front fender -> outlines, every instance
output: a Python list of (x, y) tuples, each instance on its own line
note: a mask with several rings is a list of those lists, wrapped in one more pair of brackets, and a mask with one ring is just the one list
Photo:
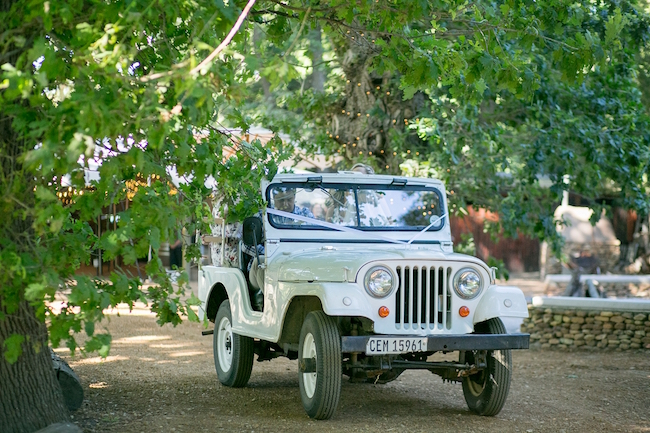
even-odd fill
[(318, 295), (320, 299), (325, 313), (330, 316), (354, 316), (365, 317), (372, 320), (371, 313), (374, 310), (369, 302), (368, 295), (363, 291), (354, 283), (323, 283), (323, 289)]
[(511, 286), (498, 286), (494, 285), (488, 287), (487, 291), (480, 300), (473, 318), (473, 324), (482, 322), (492, 318), (499, 317), (528, 318), (528, 310), (526, 300), (522, 292), (519, 288)]
[(370, 314), (372, 309), (364, 292), (360, 290), (356, 284), (344, 282), (340, 283), (324, 282), (322, 283), (280, 283), (277, 297), (278, 301), (278, 315), (281, 315), (281, 321), (283, 321), (289, 305), (293, 298), (301, 296), (309, 296), (319, 298), (324, 312), (330, 316), (359, 316), (371, 319)]

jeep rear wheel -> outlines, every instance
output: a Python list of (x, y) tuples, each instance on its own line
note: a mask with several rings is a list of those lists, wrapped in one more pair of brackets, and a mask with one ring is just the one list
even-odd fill
[(246, 385), (251, 376), (254, 352), (253, 338), (238, 335), (232, 331), (232, 321), (229, 301), (225, 299), (220, 306), (215, 319), (215, 327), (213, 335), (213, 352), (215, 367), (219, 380), (223, 385), (231, 387), (242, 387)]
[(335, 320), (321, 311), (315, 311), (308, 314), (301, 329), (299, 351), (299, 384), (302, 403), (307, 413), (311, 418), (320, 419), (329, 419), (334, 413), (338, 405), (341, 387), (342, 364), (340, 334)]
[[(512, 368), (511, 350), (496, 350), (486, 352), (486, 368), (472, 375), (463, 378), (462, 385), (464, 396), (469, 409), (480, 415), (487, 416), (493, 416), (499, 413), (504, 406), (509, 390)], [(475, 334), (507, 334), (506, 330), (500, 318), (492, 318), (485, 322), (477, 324), (475, 328)], [(472, 364), (476, 363), (477, 353), (472, 351), (466, 351), (460, 353), (460, 362)]]

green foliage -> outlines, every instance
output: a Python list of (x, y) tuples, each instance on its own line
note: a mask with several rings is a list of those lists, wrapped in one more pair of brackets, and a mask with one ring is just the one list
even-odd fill
[[(474, 239), (472, 233), (462, 233), (460, 242), (454, 243), (454, 252), (472, 256), (476, 256), (476, 248)], [(506, 267), (504, 261), (491, 256), (486, 259), (487, 265), (492, 268), (495, 268), (496, 274), (496, 278), (508, 280), (509, 278), (509, 272)]]
[[(464, 106), (459, 103), (447, 103), (441, 94), (438, 107), (448, 106), (412, 126), (431, 150), (428, 156), (429, 164), (439, 168), (436, 172), (456, 194), (450, 195), (452, 210), (472, 205), (492, 209), (499, 213), (501, 223), (492, 228), (497, 231), (503, 228), (510, 237), (524, 232), (550, 241), (557, 251), (560, 245), (553, 213), (564, 192), (569, 190), (578, 195), (601, 215), (600, 207), (614, 204), (646, 214), (649, 210), (647, 198), (648, 182), (646, 173), (650, 167), (650, 120), (640, 102), (640, 94), (634, 81), (634, 71), (617, 65), (598, 66), (578, 85), (567, 84), (545, 62), (545, 58), (538, 58), (540, 69), (546, 71), (540, 87), (527, 102), (504, 95), (476, 106)], [(602, 200), (608, 197), (616, 197), (616, 202)]]
[[(351, 4), (335, 4), (311, 14), (314, 21), (323, 21), (323, 46), (333, 47), (322, 56), (329, 59), (325, 92), (304, 91), (309, 85), (310, 59), (297, 56), (291, 61), (306, 67), (304, 76), (273, 92), (276, 104), (266, 121), (301, 126), (300, 148), (342, 157), (344, 167), (358, 161), (373, 164), (380, 172), (437, 177), (447, 182), (452, 213), (462, 213), (469, 205), (499, 212), (499, 222), (485, 228), (514, 237), (521, 233), (549, 241), (556, 253), (563, 243), (557, 232), (554, 210), (568, 189), (595, 210), (595, 219), (601, 215), (600, 210), (614, 205), (648, 214), (650, 153), (649, 118), (641, 102), (637, 61), (649, 38), (649, 19), (634, 2), (575, 3), (560, 0), (548, 2), (506, 2), (496, 7), (490, 3), (427, 2), (423, 4), (373, 2), (354, 5), (355, 17), (350, 19)], [(281, 10), (272, 8), (265, 15), (266, 22), (281, 18)], [(296, 21), (303, 10), (292, 4)], [(258, 101), (249, 109), (259, 112)]]
[[(95, 326), (105, 318), (103, 311), (124, 303), (130, 310), (137, 301), (148, 302), (160, 323), (178, 324), (183, 316), (199, 320), (190, 307), (198, 305), (196, 298), (184, 296), (189, 281), (184, 273), (173, 286), (157, 253), (162, 243), (170, 241), (183, 226), (192, 234), (196, 229), (209, 230), (203, 219), (212, 217), (205, 200), (212, 192), (204, 183), (209, 176), (218, 182), (223, 203), (233, 204), (230, 219), (252, 213), (260, 207), (259, 182), (264, 176), (273, 176), (288, 150), (277, 138), (263, 147), (259, 142), (246, 143), (236, 134), (229, 134), (223, 124), (246, 131), (253, 120), (236, 109), (237, 99), (248, 92), (231, 49), (214, 63), (208, 74), (189, 71), (225, 38), (241, 11), (235, 3), (150, 2), (146, 1), (98, 3), (50, 1), (44, 2), (17, 2), (0, 15), (7, 28), (0, 42), (0, 121), (8, 134), (0, 139), (0, 152), (8, 163), (3, 162), (0, 183), (7, 196), (0, 203), (3, 219), (0, 229), (0, 300), (4, 314), (12, 314), (23, 299), (34, 305), (38, 319), (48, 321), (51, 344), (77, 349), (75, 334), (85, 332), (89, 337), (82, 349), (108, 355), (111, 337)], [(144, 288), (142, 278), (118, 268), (106, 279), (75, 275), (81, 264), (89, 264), (94, 251), (101, 250), (104, 262), (120, 257), (125, 265), (134, 265), (152, 249), (152, 259), (145, 270), (155, 284)], [(89, 223), (116, 209), (116, 229), (96, 235)], [(88, 184), (84, 171), (97, 167), (101, 179)], [(15, 361), (17, 355), (14, 340), (7, 340), (7, 359)], [(198, 245), (187, 245), (186, 257), (193, 260), (200, 256)], [(66, 300), (58, 311), (50, 305), (62, 293)], [(233, 48), (245, 41), (244, 31), (235, 37)], [(59, 198), (77, 192), (71, 201)], [(128, 200), (128, 207), (112, 208)], [(228, 159), (228, 151), (237, 155)]]
[(476, 256), (476, 248), (473, 236), (471, 233), (462, 233), (460, 242), (456, 242), (454, 245), (454, 252), (468, 255), (472, 256)]

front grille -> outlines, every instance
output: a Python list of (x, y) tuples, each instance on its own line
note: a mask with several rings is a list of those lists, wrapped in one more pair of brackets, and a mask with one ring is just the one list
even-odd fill
[(451, 275), (451, 268), (439, 266), (401, 266), (396, 268), (398, 276), (398, 286), (395, 299), (395, 321), (397, 329), (451, 329), (451, 295), (448, 282)]

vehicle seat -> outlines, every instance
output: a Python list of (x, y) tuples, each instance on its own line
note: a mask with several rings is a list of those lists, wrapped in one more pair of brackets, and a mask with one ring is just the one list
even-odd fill
[[(263, 290), (264, 284), (264, 268), (259, 267), (258, 259), (255, 257), (252, 262), (251, 268), (249, 272), (249, 279), (251, 287), (258, 290)], [(264, 255), (259, 255), (260, 262), (264, 263)]]

